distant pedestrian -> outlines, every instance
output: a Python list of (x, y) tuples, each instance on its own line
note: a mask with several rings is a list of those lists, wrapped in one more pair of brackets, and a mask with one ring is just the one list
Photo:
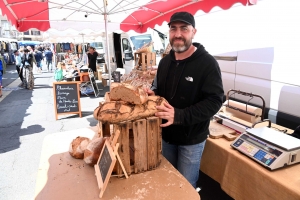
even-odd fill
[[(49, 47), (48, 46), (44, 53), (46, 58), (46, 62), (48, 71), (52, 71), (52, 62), (53, 54)], [(51, 64), (51, 69), (50, 67)]]
[(4, 56), (0, 54), (1, 68), (0, 66), (1, 69), (0, 70), (3, 70), (1, 71), (2, 73), (2, 77), (4, 73), (5, 73), (6, 69), (6, 64), (5, 57)]
[(2, 96), (2, 78), (4, 73), (6, 69), (6, 61), (5, 63), (4, 59), (2, 55), (0, 55), (0, 99)]
[(42, 64), (41, 66), (42, 62), (43, 56), (42, 52), (36, 49), (34, 52), (34, 56), (37, 64), (37, 72), (42, 73)]
[(24, 55), (22, 56), (21, 61), (23, 68), (23, 82), (24, 88), (26, 88), (30, 90), (32, 90), (34, 86), (33, 66), (34, 65), (32, 65), (34, 57), (31, 53), (30, 54), (28, 49), (24, 49)]
[[(4, 70), (1, 70), (2, 64), (0, 64), (1, 65), (0, 68), (0, 99), (2, 96), (2, 71)], [(2, 63), (1, 60), (0, 62)]]
[(17, 50), (14, 51), (15, 58), (16, 64), (15, 62), (16, 66), (16, 69), (20, 78), (21, 82), (22, 82), (21, 86), (23, 86), (23, 73), (21, 61), (21, 55), (19, 51)]

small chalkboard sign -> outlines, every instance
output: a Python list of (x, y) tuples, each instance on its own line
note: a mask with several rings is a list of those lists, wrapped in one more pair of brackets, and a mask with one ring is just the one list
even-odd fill
[(106, 140), (99, 158), (97, 163), (95, 166), (94, 165), (97, 178), (98, 186), (100, 190), (100, 198), (101, 198), (105, 190), (113, 170), (114, 166), (116, 162), (116, 156), (111, 146), (107, 140)]
[(99, 90), (95, 80), (94, 74), (92, 70), (90, 68), (89, 70), (88, 73), (89, 71), (89, 76), (91, 84), (93, 88), (95, 96), (96, 97), (100, 95), (100, 90)]
[(120, 78), (121, 76), (120, 71), (115, 71), (114, 70), (113, 75), (114, 82), (116, 82), (120, 83)]
[(79, 86), (78, 87), (79, 82), (53, 82), (54, 106), (56, 119), (57, 121), (59, 113), (60, 114), (79, 114), (81, 118), (81, 107), (80, 103)]

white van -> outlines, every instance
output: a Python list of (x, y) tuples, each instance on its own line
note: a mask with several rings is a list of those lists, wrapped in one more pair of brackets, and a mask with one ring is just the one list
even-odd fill
[[(134, 54), (137, 49), (141, 48), (144, 44), (154, 40), (154, 47), (153, 52), (157, 51), (158, 53), (164, 49), (162, 41), (159, 36), (157, 32), (153, 30), (149, 30), (148, 32), (143, 34), (129, 33), (112, 33), (108, 34), (110, 58), (109, 57), (110, 62), (111, 72), (115, 71), (118, 68), (124, 68), (126, 74), (130, 73), (134, 66)], [(102, 48), (98, 50), (103, 50), (104, 54), (107, 51), (105, 50), (106, 44), (106, 38), (103, 34), (102, 39), (104, 45), (104, 49)], [(105, 60), (108, 60), (106, 53), (105, 55)], [(101, 46), (100, 43), (99, 41), (99, 46)], [(97, 50), (99, 53), (101, 52)]]
[[(225, 95), (229, 89), (239, 90), (260, 95), (265, 99), (266, 107), (265, 118), (269, 118), (274, 123), (293, 129), (300, 125), (300, 67), (299, 58), (300, 52), (299, 48), (300, 44), (300, 30), (299, 26), (300, 16), (299, 8), (300, 2), (296, 0), (291, 0), (283, 4), (281, 0), (273, 0), (271, 1), (258, 1), (256, 5), (246, 7), (242, 6), (232, 7), (230, 10), (214, 12), (196, 17), (196, 27), (198, 31), (194, 40), (203, 44), (208, 52), (216, 57), (221, 69)], [(240, 95), (235, 95), (234, 98), (240, 101), (247, 102), (250, 98)], [(249, 103), (261, 106), (262, 104), (260, 99), (253, 99)]]

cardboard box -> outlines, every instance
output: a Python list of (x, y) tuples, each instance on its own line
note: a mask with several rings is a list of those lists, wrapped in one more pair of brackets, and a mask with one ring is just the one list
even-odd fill
[(102, 80), (102, 70), (101, 69), (97, 69), (98, 80)]
[[(109, 83), (109, 79), (102, 78), (102, 85), (105, 87), (111, 85)], [(112, 78), (111, 81), (112, 82), (114, 82)]]

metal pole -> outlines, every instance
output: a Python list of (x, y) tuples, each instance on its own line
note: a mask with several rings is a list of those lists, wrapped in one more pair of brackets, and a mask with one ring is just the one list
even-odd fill
[(104, 12), (105, 29), (106, 39), (106, 50), (107, 58), (107, 62), (109, 77), (109, 87), (111, 87), (111, 75), (110, 60), (109, 44), (108, 37), (107, 22), (107, 7), (106, 9), (107, 4), (107, 0), (103, 0)]

